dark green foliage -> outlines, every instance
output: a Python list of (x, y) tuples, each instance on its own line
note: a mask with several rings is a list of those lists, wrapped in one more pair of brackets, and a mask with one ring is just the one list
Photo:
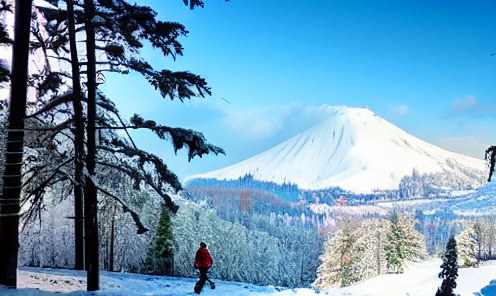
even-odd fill
[(142, 74), (155, 89), (159, 90), (162, 97), (166, 98), (168, 96), (172, 101), (175, 97), (182, 101), (198, 95), (204, 98), (206, 94), (211, 95), (211, 90), (206, 81), (199, 76), (186, 71), (173, 72), (169, 70), (155, 71), (153, 69), (147, 62), (134, 59), (130, 59), (126, 65), (129, 68)]
[(389, 243), (384, 246), (384, 251), (385, 249), (387, 263), (388, 273), (403, 273), (403, 262), (405, 259), (405, 247), (402, 242), (405, 235), (404, 230), (399, 224), (399, 215), (397, 211), (393, 211), (390, 216), (390, 220), (391, 224), (390, 230), (386, 235)]
[(0, 24), (0, 44), (12, 44), (13, 42), (13, 40), (9, 38), (6, 30), (3, 24)]
[(139, 173), (137, 169), (135, 174), (130, 172), (130, 176), (134, 178), (136, 182), (136, 187), (138, 188), (140, 182), (150, 180), (150, 183), (156, 183), (151, 181), (153, 178), (151, 174), (144, 171), (144, 167), (147, 164), (152, 164), (159, 179), (158, 184), (162, 184), (162, 182), (169, 184), (176, 190), (181, 190), (182, 187), (175, 174), (168, 170), (167, 166), (162, 161), (160, 158), (152, 154), (135, 148), (121, 140), (117, 139), (113, 139), (109, 142), (106, 142), (110, 147), (98, 147), (101, 149), (110, 151), (113, 153), (119, 153), (131, 158), (137, 157), (138, 161), (138, 166), (143, 169), (143, 173)]
[(390, 215), (390, 227), (386, 234), (387, 240), (384, 248), (387, 264), (387, 273), (403, 273), (406, 260), (414, 261), (425, 259), (427, 255), (424, 238), (420, 233), (414, 229), (415, 221), (411, 218), (407, 216), (398, 209), (394, 209)]
[(194, 9), (195, 6), (198, 6), (203, 8), (204, 6), (204, 2), (201, 0), (183, 0), (184, 4), (187, 5), (189, 4), (190, 8), (190, 9)]
[(10, 71), (7, 69), (1, 64), (0, 65), (0, 86), (1, 88), (1, 83), (5, 82), (9, 82), (10, 80)]
[(106, 45), (103, 49), (107, 54), (107, 55), (111, 61), (120, 60), (124, 57), (125, 50), (124, 49), (122, 46), (115, 44), (108, 44), (110, 45)]
[[(211, 95), (211, 91), (205, 80), (199, 76), (185, 71), (174, 72), (167, 70), (156, 71), (149, 63), (139, 57), (142, 41), (148, 41), (156, 48), (160, 49), (165, 57), (170, 56), (175, 59), (177, 55), (183, 55), (183, 48), (178, 39), (188, 33), (183, 25), (173, 22), (164, 22), (156, 19), (157, 14), (152, 8), (128, 3), (122, 0), (98, 0), (90, 2), (95, 6), (91, 24), (87, 22), (86, 6), (88, 1), (74, 1), (75, 32), (83, 32), (89, 27), (94, 27), (99, 46), (94, 46), (98, 57), (107, 56), (95, 61), (99, 70), (126, 73), (132, 70), (141, 74), (157, 89), (164, 98), (168, 96), (172, 100), (177, 98), (182, 101), (191, 97)], [(135, 144), (127, 131), (128, 128), (144, 128), (149, 129), (162, 139), (171, 139), (175, 151), (188, 147), (188, 161), (197, 156), (201, 157), (209, 153), (225, 153), (222, 149), (208, 143), (202, 133), (186, 129), (161, 126), (150, 120), (135, 120), (134, 126), (127, 126), (121, 119), (114, 103), (97, 90), (96, 95), (97, 113), (94, 119), (100, 140), (96, 159), (99, 166), (105, 166), (129, 174), (136, 190), (144, 185), (149, 186), (161, 196), (171, 211), (175, 213), (178, 207), (173, 204), (167, 192), (171, 188), (179, 191), (182, 187), (176, 175), (170, 171), (159, 157), (141, 150)], [(60, 85), (65, 79), (80, 74), (51, 72), (50, 67), (45, 67), (38, 75), (32, 78), (31, 85), (36, 86), (39, 91), (40, 101), (35, 112), (28, 117), (35, 118), (41, 123), (52, 116), (48, 112), (62, 112), (71, 117), (67, 122), (72, 125), (72, 111), (67, 107), (76, 97), (71, 94), (58, 94)], [(60, 61), (71, 62), (67, 57), (58, 55), (69, 50), (69, 35), (67, 29), (68, 12), (60, 10), (46, 10), (45, 15), (47, 22), (46, 28), (49, 37), (40, 35), (38, 29), (34, 29), (33, 49), (42, 49), (45, 54), (59, 56)], [(108, 132), (115, 129), (122, 129), (127, 133), (128, 141), (119, 139), (115, 133)], [(83, 66), (81, 74), (87, 74), (91, 64), (81, 60), (79, 66)], [(110, 161), (102, 156), (117, 153), (121, 159), (115, 157)], [(52, 93), (57, 94), (55, 98), (45, 98)], [(83, 103), (88, 101), (82, 97)], [(199, 6), (198, 2), (192, 6)]]
[(454, 296), (453, 289), (457, 287), (456, 280), (458, 276), (457, 254), (456, 241), (453, 236), (449, 240), (443, 258), (443, 264), (440, 266), (442, 269), (438, 276), (443, 279), (442, 286), (436, 291), (436, 296)]
[(155, 242), (151, 247), (148, 252), (147, 264), (150, 271), (157, 274), (168, 275), (172, 275), (173, 249), (173, 235), (169, 210), (165, 207), (162, 207), (160, 218), (157, 228), (156, 233)]
[(62, 85), (64, 85), (62, 78), (59, 73), (53, 72), (49, 72), (48, 74), (44, 75), (40, 75), (36, 74), (32, 75), (33, 79), (39, 81), (39, 83), (36, 83), (36, 87), (38, 91), (38, 95), (40, 96), (44, 96), (46, 94), (50, 91), (54, 93), (58, 93), (57, 92)]
[(173, 128), (165, 126), (157, 125), (155, 121), (151, 120), (146, 120), (137, 114), (135, 114), (130, 120), (132, 125), (131, 128), (146, 128), (155, 132), (160, 139), (166, 139), (167, 134), (171, 137), (175, 153), (186, 146), (189, 148), (188, 155), (188, 162), (197, 155), (201, 158), (204, 154), (215, 153), (216, 155), (220, 153), (225, 154), (224, 150), (221, 148), (210, 144), (206, 142), (206, 139), (203, 134), (189, 129), (177, 128)]
[(496, 160), (496, 146), (490, 146), (485, 152), (485, 159), (487, 162), (488, 160), (490, 165), (488, 181), (489, 183), (491, 180), (492, 174), (494, 173)]

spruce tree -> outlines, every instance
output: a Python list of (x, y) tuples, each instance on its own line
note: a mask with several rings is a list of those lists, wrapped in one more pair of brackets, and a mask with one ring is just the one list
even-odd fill
[(157, 228), (156, 232), (155, 243), (151, 247), (148, 254), (149, 266), (155, 274), (156, 273), (170, 275), (172, 275), (173, 247), (173, 235), (172, 230), (171, 219), (169, 211), (166, 207), (162, 207), (160, 218)]
[[(153, 46), (174, 59), (182, 54), (183, 49), (177, 38), (188, 33), (180, 23), (156, 21), (156, 12), (146, 6), (131, 5), (123, 1), (67, 0), (68, 10), (74, 6), (72, 13), (59, 10), (46, 12), (48, 40), (44, 40), (39, 32), (33, 32), (32, 50), (42, 49), (47, 64), (56, 59), (59, 64), (66, 62), (72, 64), (72, 73), (66, 65), (57, 71), (45, 64), (42, 72), (31, 80), (38, 91), (39, 100), (28, 117), (35, 123), (31, 127), (37, 133), (50, 130), (51, 134), (44, 137), (46, 147), (64, 147), (63, 151), (50, 149), (49, 153), (55, 153), (57, 157), (39, 157), (33, 154), (35, 167), (25, 174), (25, 201), (33, 205), (25, 217), (33, 217), (36, 212), (43, 208), (43, 196), (54, 188), (64, 197), (70, 196), (66, 188), (69, 182), (74, 188), (74, 195), (81, 195), (80, 186), (85, 185), (86, 250), (92, 252), (85, 255), (92, 261), (88, 274), (88, 290), (98, 290), (98, 256), (92, 255), (98, 250), (97, 211), (97, 191), (113, 198), (123, 206), (124, 212), (130, 212), (138, 227), (138, 234), (146, 231), (135, 213), (124, 202), (126, 196), (117, 196), (111, 187), (105, 187), (103, 183), (93, 184), (103, 167), (126, 174), (134, 181), (134, 189), (138, 190), (142, 187), (150, 188), (160, 196), (173, 214), (179, 208), (171, 201), (170, 192), (182, 189), (177, 176), (171, 172), (159, 157), (138, 149), (127, 132), (128, 129), (149, 129), (162, 139), (171, 139), (175, 151), (184, 148), (188, 149), (188, 160), (211, 153), (225, 153), (222, 149), (207, 143), (205, 138), (201, 133), (187, 129), (166, 127), (136, 115), (127, 124), (120, 118), (114, 104), (98, 90), (95, 78), (96, 71), (102, 72), (107, 71), (126, 73), (134, 71), (143, 75), (164, 98), (184, 100), (195, 96), (204, 97), (211, 94), (210, 88), (202, 77), (186, 71), (156, 70), (138, 55), (144, 41), (149, 41)], [(80, 198), (76, 198), (76, 227), (77, 269), (81, 268), (81, 219), (82, 215)], [(88, 47), (86, 61), (79, 62), (74, 44), (76, 33), (86, 33)], [(100, 136), (111, 129), (123, 129), (129, 137), (128, 142), (112, 134), (106, 138), (98, 137), (98, 147), (95, 142), (95, 132)], [(12, 43), (7, 37), (2, 25), (0, 31), (0, 42)], [(183, 1), (192, 8), (203, 5), (202, 1)], [(0, 82), (8, 80), (5, 68), (0, 67)], [(81, 85), (86, 89), (80, 90), (79, 75), (86, 75), (87, 83)], [(72, 93), (62, 86), (72, 78)], [(113, 122), (101, 118), (108, 113), (114, 114)], [(66, 139), (73, 140), (74, 147), (69, 146)], [(110, 162), (108, 155), (119, 155)], [(86, 163), (86, 178), (81, 174)], [(47, 165), (46, 158), (57, 165)], [(81, 99), (83, 94), (87, 94), (87, 100)], [(0, 2), (2, 11), (7, 8)], [(56, 5), (56, 0), (47, 0)], [(86, 144), (86, 155), (84, 155), (84, 144)], [(84, 143), (84, 130), (87, 136)]]
[(446, 250), (443, 256), (443, 264), (440, 266), (442, 269), (438, 276), (443, 279), (442, 286), (436, 291), (436, 296), (454, 296), (453, 289), (457, 287), (456, 280), (458, 276), (457, 251), (456, 239), (452, 236), (449, 240), (447, 244)]
[(457, 261), (459, 267), (478, 267), (478, 260), (477, 256), (479, 252), (479, 249), (476, 238), (475, 225), (472, 225), (466, 229), (459, 234), (454, 237), (457, 243), (457, 251), (458, 263)]
[(386, 235), (387, 237), (387, 242), (384, 247), (387, 264), (387, 273), (404, 273), (405, 264), (407, 260), (414, 261), (425, 259), (427, 257), (427, 253), (423, 236), (419, 232), (415, 230), (415, 221), (411, 218), (402, 213), (398, 209), (394, 209), (390, 216), (390, 228)]

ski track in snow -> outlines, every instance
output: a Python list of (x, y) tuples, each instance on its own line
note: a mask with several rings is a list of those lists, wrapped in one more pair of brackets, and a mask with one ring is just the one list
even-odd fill
[[(198, 278), (185, 278), (100, 271), (100, 291), (92, 292), (85, 292), (86, 284), (86, 272), (73, 270), (42, 268), (21, 267), (18, 271), (18, 290), (0, 288), (0, 296), (143, 296), (196, 295), (192, 290)], [(200, 295), (233, 296), (244, 296), (248, 295), (261, 296), (267, 295), (286, 296), (309, 296), (314, 295), (349, 296), (432, 296), (443, 281), (436, 276), (440, 272), (441, 259), (431, 259), (420, 263), (409, 263), (408, 268), (404, 274), (387, 274), (372, 278), (352, 286), (344, 288), (333, 287), (323, 291), (316, 291), (306, 288), (291, 289), (271, 286), (259, 286), (245, 283), (214, 280), (216, 284), (216, 290), (211, 290), (207, 284)], [(474, 292), (478, 292), (496, 277), (496, 260), (485, 264), (479, 268), (460, 268), (455, 293), (461, 296), (473, 296)]]

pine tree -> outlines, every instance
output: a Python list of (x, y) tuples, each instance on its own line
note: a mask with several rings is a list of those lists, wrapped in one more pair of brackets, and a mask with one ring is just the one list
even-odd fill
[(455, 238), (451, 237), (447, 243), (446, 250), (443, 256), (443, 264), (440, 266), (442, 269), (438, 276), (443, 279), (441, 286), (436, 292), (436, 296), (455, 296), (453, 289), (457, 287), (456, 280), (458, 276), (457, 251), (457, 246)]
[(312, 288), (317, 289), (324, 288), (336, 284), (343, 287), (348, 286), (362, 280), (378, 275), (384, 268), (386, 264), (384, 248), (380, 245), (386, 240), (386, 233), (389, 225), (387, 220), (377, 219), (367, 219), (362, 221), (351, 220), (343, 221), (335, 234), (331, 235), (329, 239), (324, 243), (324, 251), (320, 258), (322, 263), (317, 270), (317, 277), (315, 281), (312, 285)]
[(384, 247), (386, 255), (388, 273), (403, 273), (404, 271), (405, 264), (407, 260), (414, 261), (425, 259), (427, 256), (425, 241), (421, 233), (415, 230), (415, 221), (403, 214), (398, 209), (394, 209), (390, 216), (390, 228), (387, 234), (387, 242)]
[[(60, 136), (74, 140), (74, 148), (58, 155), (61, 165), (46, 174), (47, 166), (40, 161), (38, 167), (32, 170), (29, 179), (39, 181), (31, 186), (26, 198), (32, 205), (27, 217), (31, 217), (35, 211), (42, 208), (44, 195), (49, 187), (56, 187), (65, 182), (73, 185), (76, 198), (76, 222), (80, 222), (81, 212), (77, 198), (80, 192), (76, 187), (82, 184), (82, 143), (81, 115), (86, 115), (86, 171), (90, 174), (85, 177), (86, 249), (86, 258), (90, 260), (88, 290), (98, 290), (98, 256), (92, 256), (98, 249), (97, 190), (121, 203), (125, 212), (130, 212), (138, 227), (138, 234), (146, 231), (136, 214), (123, 202), (124, 198), (118, 196), (108, 188), (94, 182), (101, 167), (111, 168), (131, 177), (137, 190), (142, 186), (150, 187), (159, 194), (172, 212), (177, 211), (177, 206), (172, 201), (168, 192), (180, 190), (181, 185), (175, 174), (171, 172), (159, 157), (138, 149), (129, 135), (129, 142), (114, 136), (102, 140), (96, 148), (95, 133), (104, 129), (149, 129), (162, 139), (171, 138), (175, 150), (189, 148), (188, 159), (210, 153), (225, 153), (221, 148), (208, 144), (201, 133), (186, 129), (162, 126), (136, 115), (131, 119), (131, 123), (127, 125), (120, 119), (112, 102), (98, 91), (95, 79), (96, 71), (109, 71), (127, 73), (131, 70), (141, 74), (166, 98), (184, 100), (192, 97), (210, 95), (211, 91), (205, 80), (199, 76), (185, 71), (174, 72), (168, 70), (156, 71), (145, 61), (139, 57), (139, 51), (142, 46), (141, 40), (147, 40), (167, 56), (182, 55), (182, 47), (176, 38), (188, 34), (183, 25), (173, 22), (162, 22), (155, 19), (156, 13), (149, 7), (128, 4), (124, 1), (68, 1), (68, 9), (75, 5), (74, 14), (58, 10), (47, 14), (47, 29), (50, 41), (42, 40), (40, 34), (33, 33), (38, 41), (36, 46), (43, 49), (48, 64), (49, 58), (71, 63), (73, 73), (62, 70), (58, 72), (48, 70), (37, 76), (39, 94), (58, 94), (49, 100), (41, 100), (37, 110), (29, 116), (35, 120), (38, 129), (50, 129), (54, 132), (48, 137), (57, 145), (61, 144)], [(79, 62), (74, 48), (75, 32), (86, 33), (87, 53), (87, 62)], [(86, 75), (87, 113), (80, 114), (80, 93), (78, 79), (79, 74)], [(57, 92), (68, 78), (73, 78), (73, 93), (61, 95)], [(114, 124), (104, 121), (100, 115), (106, 112), (115, 113)], [(117, 162), (108, 162), (105, 154), (118, 154)], [(203, 5), (203, 1), (189, 1), (191, 8)], [(56, 117), (57, 112), (61, 113), (62, 122), (46, 121)], [(80, 223), (76, 227), (76, 241), (81, 235)], [(85, 66), (87, 70), (77, 73), (78, 66)], [(135, 161), (130, 166), (124, 159)], [(71, 160), (75, 172), (70, 173)], [(96, 51), (100, 57), (104, 60), (96, 60)], [(73, 102), (73, 111), (67, 104)], [(70, 51), (67, 44), (71, 40)], [(5, 79), (0, 74), (0, 82)], [(54, 149), (49, 153), (59, 153)], [(119, 121), (121, 126), (115, 126)]]
[(173, 237), (170, 213), (168, 209), (162, 206), (159, 223), (157, 227), (155, 241), (149, 250), (149, 255), (147, 259), (149, 262), (150, 267), (154, 273), (169, 275), (172, 275), (173, 265), (172, 267), (173, 257)]
[(456, 236), (455, 235), (455, 239), (457, 244), (457, 263), (459, 267), (478, 267), (478, 261), (477, 257), (479, 248), (477, 242), (476, 237), (476, 233), (473, 225), (472, 225), (466, 229)]

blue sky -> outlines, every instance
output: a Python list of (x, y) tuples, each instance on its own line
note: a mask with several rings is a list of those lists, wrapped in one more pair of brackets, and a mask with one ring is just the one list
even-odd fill
[(213, 90), (213, 97), (182, 102), (164, 99), (139, 75), (109, 76), (102, 88), (117, 104), (126, 119), (136, 112), (165, 125), (189, 128), (203, 132), (210, 142), (225, 149), (227, 156), (208, 156), (188, 162), (185, 152), (174, 155), (170, 142), (158, 140), (146, 132), (133, 132), (140, 147), (160, 155), (181, 180), (190, 175), (225, 167), (260, 153), (309, 127), (318, 120), (318, 107), (324, 104), (368, 108), (412, 135), (446, 149), (481, 158), (487, 146), (496, 144), (496, 56), (489, 56), (496, 51), (496, 1), (468, 0), (390, 1), (276, 0), (206, 0), (205, 8), (191, 11), (179, 0), (141, 0), (139, 4), (148, 5), (158, 12), (158, 19), (183, 23), (189, 32), (188, 37), (180, 39), (184, 47), (184, 55), (175, 61), (148, 47), (143, 48), (142, 56), (158, 69), (187, 70), (206, 78)]

